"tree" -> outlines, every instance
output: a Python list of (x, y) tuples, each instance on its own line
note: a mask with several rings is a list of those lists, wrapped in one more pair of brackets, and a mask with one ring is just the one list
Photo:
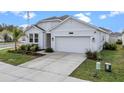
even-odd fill
[(7, 33), (10, 31), (6, 30), (2, 30), (4, 31), (0, 32), (0, 38), (3, 39), (4, 42), (8, 42), (12, 41), (12, 37), (11, 34)]
[(13, 31), (11, 32), (13, 37), (13, 39), (15, 43), (15, 50), (17, 50), (17, 43), (19, 38), (25, 35), (25, 33), (18, 28), (13, 28)]
[(124, 28), (122, 31), (122, 34), (124, 34)]

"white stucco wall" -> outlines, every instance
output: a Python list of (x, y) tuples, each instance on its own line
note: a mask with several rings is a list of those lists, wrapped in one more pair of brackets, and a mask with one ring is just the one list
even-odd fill
[(103, 48), (103, 46), (105, 42), (109, 42), (109, 34), (102, 32), (97, 32), (97, 36), (96, 34), (97, 38), (97, 41), (96, 39), (97, 45), (96, 43), (97, 47), (96, 45), (98, 51), (101, 51)]
[[(51, 43), (53, 45), (51, 45), (54, 50), (55, 48), (55, 40), (56, 36), (89, 36), (90, 38), (90, 49), (93, 51), (99, 51), (101, 50), (103, 45), (105, 41), (106, 40), (102, 41), (102, 37), (103, 35), (105, 39), (106, 38), (105, 35), (105, 33), (98, 31), (95, 29), (90, 27), (85, 24), (80, 23), (72, 19), (69, 19), (68, 21), (62, 24), (51, 32), (51, 38), (55, 38), (54, 39)], [(92, 41), (92, 38), (95, 38), (95, 42)], [(69, 34), (69, 32), (73, 32), (73, 34)], [(71, 43), (70, 41), (69, 43)], [(84, 43), (86, 43), (85, 41)]]
[[(41, 49), (45, 49), (46, 47), (46, 33), (51, 33), (51, 46), (55, 51), (55, 47), (56, 41), (55, 43), (56, 37), (77, 37), (75, 38), (79, 37), (83, 37), (81, 38), (85, 37), (83, 38), (87, 37), (91, 40), (89, 42), (90, 46), (90, 50), (93, 51), (98, 51), (102, 50), (103, 46), (103, 45), (105, 42), (109, 42), (109, 34), (107, 34), (103, 32), (97, 30), (85, 24), (83, 24), (79, 22), (74, 19), (71, 18), (56, 28), (54, 29), (50, 32), (45, 31), (47, 32), (45, 33), (41, 30), (37, 29), (39, 28), (33, 27), (28, 31), (26, 33), (28, 37), (29, 35), (29, 33), (38, 33), (39, 35), (39, 43), (38, 43)], [(46, 30), (48, 30), (54, 27), (60, 23), (60, 21), (54, 21), (52, 22), (45, 22), (38, 24), (38, 26)], [(29, 43), (29, 38), (26, 38), (26, 43), (28, 43), (29, 45), (30, 41)], [(85, 43), (83, 44), (87, 43), (87, 41), (82, 41)], [(73, 32), (73, 34), (68, 34), (71, 32)], [(94, 40), (92, 39), (95, 38)], [(70, 41), (69, 43), (71, 43)]]
[[(45, 42), (43, 38), (44, 38), (43, 34), (44, 36), (44, 32), (41, 30), (35, 27), (32, 27), (30, 30), (26, 31), (26, 42), (24, 43), (29, 44), (38, 44), (41, 49), (43, 49), (45, 46)], [(37, 43), (34, 42), (30, 43), (29, 40), (29, 36), (30, 32), (31, 34), (38, 33), (39, 37), (38, 38), (39, 42)]]

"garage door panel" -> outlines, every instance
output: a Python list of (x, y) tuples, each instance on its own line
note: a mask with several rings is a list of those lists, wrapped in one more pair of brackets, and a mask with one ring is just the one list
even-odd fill
[(55, 49), (56, 47), (56, 51), (70, 52), (85, 53), (90, 47), (90, 37), (56, 37), (55, 41), (56, 39), (55, 43), (56, 42), (55, 46), (56, 45)]

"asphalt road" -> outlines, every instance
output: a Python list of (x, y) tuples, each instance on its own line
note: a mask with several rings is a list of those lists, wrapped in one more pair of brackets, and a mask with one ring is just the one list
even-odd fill
[(13, 48), (14, 47), (14, 43), (0, 43), (0, 48), (9, 48), (7, 47)]

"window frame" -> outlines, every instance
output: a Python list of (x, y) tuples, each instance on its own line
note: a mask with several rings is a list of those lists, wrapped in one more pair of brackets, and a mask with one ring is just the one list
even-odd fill
[[(39, 42), (39, 34), (38, 33), (34, 33), (34, 42), (37, 43)], [(37, 34), (37, 39), (36, 37)]]
[[(34, 40), (33, 39), (34, 36), (33, 36), (33, 33), (29, 33), (29, 41), (30, 43), (33, 43)], [(32, 35), (32, 36), (31, 36)], [(31, 37), (32, 37), (32, 38)]]

